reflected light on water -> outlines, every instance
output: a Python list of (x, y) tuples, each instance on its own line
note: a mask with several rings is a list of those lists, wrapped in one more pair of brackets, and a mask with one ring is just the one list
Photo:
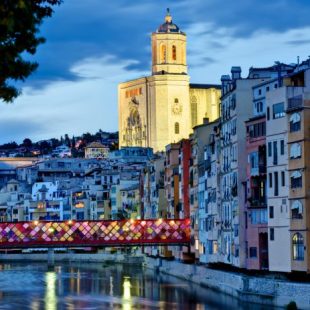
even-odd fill
[(57, 305), (56, 286), (56, 273), (54, 272), (47, 272), (45, 277), (46, 287), (44, 302), (45, 302), (45, 309), (48, 310), (55, 310), (57, 309)]
[(131, 284), (129, 278), (127, 277), (124, 278), (123, 287), (123, 296), (122, 309), (125, 310), (130, 310), (132, 306), (131, 288)]
[(40, 308), (40, 304), (38, 300), (34, 300), (32, 301), (30, 306), (31, 310), (39, 310)]

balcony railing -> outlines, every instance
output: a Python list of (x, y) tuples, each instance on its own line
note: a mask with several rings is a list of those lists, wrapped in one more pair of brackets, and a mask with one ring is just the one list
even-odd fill
[(301, 108), (303, 105), (303, 99), (302, 95), (301, 95), (291, 98), (288, 99), (288, 110)]

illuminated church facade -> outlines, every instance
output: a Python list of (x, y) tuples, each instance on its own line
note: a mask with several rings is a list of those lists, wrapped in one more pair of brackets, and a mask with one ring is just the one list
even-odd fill
[(211, 122), (219, 117), (220, 85), (196, 84), (190, 84), (187, 72), (186, 47), (186, 34), (179, 29), (173, 22), (168, 9), (165, 21), (152, 35), (152, 75), (119, 84), (118, 91), (119, 125), (119, 147), (132, 146), (151, 147), (155, 152), (164, 150), (166, 145), (189, 137), (193, 127), (203, 123), (203, 119), (208, 118)]

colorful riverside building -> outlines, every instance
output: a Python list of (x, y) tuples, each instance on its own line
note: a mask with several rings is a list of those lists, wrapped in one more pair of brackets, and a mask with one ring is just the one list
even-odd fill
[[(301, 271), (310, 273), (310, 203), (309, 199), (310, 187), (310, 89), (310, 60), (303, 63), (306, 68), (299, 67), (298, 71), (284, 78), (283, 85), (285, 89), (286, 98), (286, 111), (288, 154), (288, 159), (289, 187), (288, 191), (289, 199), (289, 210), (288, 212), (290, 221), (288, 229), (289, 239), (287, 246), (290, 251), (290, 265), (291, 271)], [(275, 233), (274, 239), (279, 238)]]
[[(232, 67), (231, 76), (227, 75), (222, 76), (221, 117), (219, 127), (219, 137), (215, 138), (218, 157), (216, 164), (217, 184), (207, 178), (206, 187), (210, 181), (210, 189), (216, 193), (215, 198), (211, 195), (211, 201), (207, 203), (207, 209), (213, 208), (210, 214), (210, 219), (206, 218), (207, 241), (201, 233), (200, 244), (207, 244), (210, 257), (205, 253), (204, 260), (208, 262), (222, 263), (245, 269), (248, 265), (250, 269), (264, 268), (268, 265), (265, 251), (266, 245), (266, 235), (257, 234), (260, 223), (265, 226), (263, 233), (266, 232), (267, 221), (266, 216), (267, 209), (263, 202), (265, 195), (257, 190), (256, 180), (264, 184), (263, 167), (259, 173), (259, 156), (263, 164), (263, 141), (247, 141), (246, 121), (253, 117), (253, 87), (257, 85), (268, 81), (282, 74), (278, 72), (277, 66), (264, 68), (251, 68), (247, 78), (241, 78), (241, 67)], [(262, 123), (263, 119), (251, 119), (249, 126), (256, 125), (254, 130), (260, 128), (262, 136), (263, 132)], [(247, 152), (251, 152), (258, 151), (258, 155), (253, 155), (253, 169), (247, 168), (249, 156)], [(262, 113), (265, 109), (263, 100), (257, 105), (261, 92), (255, 99), (254, 106), (259, 106)], [(254, 262), (254, 258), (261, 247), (261, 263)], [(283, 71), (292, 69), (284, 66)], [(249, 260), (250, 253), (253, 257), (253, 261)], [(212, 207), (215, 199), (217, 207)], [(258, 172), (258, 178), (254, 178)], [(255, 220), (258, 215), (259, 221)]]
[(245, 230), (246, 236), (245, 240), (246, 244), (246, 269), (268, 269), (268, 225), (267, 207), (266, 184), (266, 123), (265, 114), (255, 116), (247, 121), (246, 122), (247, 133), (246, 144), (246, 152), (248, 156), (247, 170), (247, 176), (245, 184)]
[(164, 22), (152, 35), (152, 75), (129, 81), (119, 84), (118, 91), (119, 123), (119, 147), (129, 146), (152, 147), (154, 152), (164, 151), (167, 144), (179, 142), (183, 138), (187, 139), (194, 126), (203, 123), (203, 118), (207, 117), (212, 121), (219, 117), (219, 108), (220, 86), (205, 84), (190, 84), (187, 63), (186, 47), (187, 41), (186, 34), (174, 23), (168, 9)]

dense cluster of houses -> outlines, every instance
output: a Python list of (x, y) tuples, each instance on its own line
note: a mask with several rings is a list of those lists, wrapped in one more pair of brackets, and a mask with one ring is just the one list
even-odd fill
[(99, 153), (97, 144), (92, 144), (84, 159), (61, 158), (40, 159), (36, 158), (0, 158), (0, 220), (4, 221), (124, 219), (191, 218), (191, 248), (176, 246), (149, 249), (149, 253), (205, 263), (219, 263), (241, 268), (282, 272), (300, 271), (309, 273), (310, 255), (310, 222), (309, 207), (310, 177), (309, 172), (310, 162), (308, 154), (310, 137), (310, 60), (297, 65), (278, 64), (267, 68), (250, 68), (247, 78), (241, 78), (241, 68), (232, 67), (231, 75), (222, 75), (221, 117), (211, 123), (206, 118), (203, 124), (197, 125), (188, 139), (183, 139), (167, 145), (164, 152), (153, 153), (152, 149), (140, 147), (125, 147), (116, 151)]

